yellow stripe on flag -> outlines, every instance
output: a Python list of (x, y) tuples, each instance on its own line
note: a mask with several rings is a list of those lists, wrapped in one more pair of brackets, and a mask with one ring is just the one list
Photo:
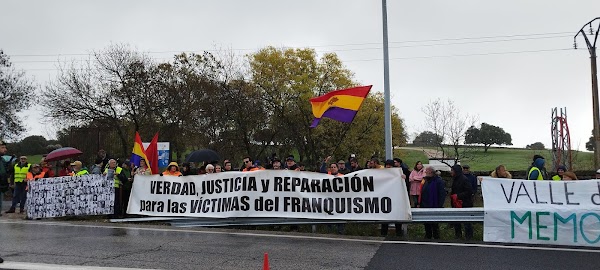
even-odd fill
[(351, 110), (358, 111), (364, 99), (363, 97), (352, 96), (346, 95), (336, 95), (338, 96), (333, 96), (327, 100), (322, 102), (312, 102), (312, 109), (313, 115), (317, 118), (321, 118), (324, 112), (331, 107), (337, 107)]

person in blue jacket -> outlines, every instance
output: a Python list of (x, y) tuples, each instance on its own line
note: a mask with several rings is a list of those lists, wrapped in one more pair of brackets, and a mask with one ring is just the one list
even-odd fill
[[(422, 187), (421, 191), (421, 195), (420, 208), (443, 208), (446, 196), (445, 183), (435, 172), (435, 169), (431, 166), (425, 167), (425, 176), (424, 178), (425, 182)], [(424, 223), (425, 231), (425, 239), (440, 239), (439, 228), (439, 223)]]

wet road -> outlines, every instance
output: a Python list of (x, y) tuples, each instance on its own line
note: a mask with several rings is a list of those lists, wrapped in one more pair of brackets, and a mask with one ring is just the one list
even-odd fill
[[(600, 269), (600, 249), (579, 250), (543, 248), (511, 247), (500, 246), (424, 243), (385, 241), (380, 238), (351, 239), (312, 234), (280, 234), (214, 229), (180, 229), (169, 227), (126, 224), (52, 222), (48, 221), (30, 221), (2, 218), (0, 222), (0, 254), (9, 262), (40, 263), (58, 265), (76, 265), (75, 269), (92, 266), (155, 269), (262, 269), (264, 253), (268, 251), (271, 269), (503, 269)], [(12, 268), (17, 269), (41, 269), (40, 265), (29, 268)]]

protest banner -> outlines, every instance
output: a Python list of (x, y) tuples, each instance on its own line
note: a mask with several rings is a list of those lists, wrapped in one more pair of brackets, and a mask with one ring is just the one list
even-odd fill
[(484, 241), (493, 242), (586, 246), (600, 247), (600, 180), (568, 181), (548, 181), (484, 178), (482, 182), (482, 188), (484, 200)]
[(283, 170), (268, 170), (249, 172), (229, 172), (179, 177), (155, 175), (147, 176), (135, 176), (127, 213), (154, 216), (204, 217), (217, 218), (250, 217), (328, 219), (353, 220), (406, 221), (411, 219), (410, 207), (405, 184), (399, 169), (382, 169), (364, 170), (338, 177), (320, 173)]
[(26, 206), (27, 210), (27, 217), (32, 219), (39, 218), (46, 218), (66, 216), (103, 215), (113, 213), (114, 203), (114, 181), (102, 175), (85, 175), (83, 176), (48, 178), (43, 178), (28, 182), (28, 189)]

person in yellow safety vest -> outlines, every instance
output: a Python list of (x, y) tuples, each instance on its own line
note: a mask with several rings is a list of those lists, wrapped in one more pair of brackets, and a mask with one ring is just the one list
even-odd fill
[(545, 176), (545, 170), (544, 166), (545, 164), (545, 160), (542, 156), (536, 155), (536, 158), (533, 163), (532, 166), (529, 171), (528, 174), (527, 180), (545, 180), (548, 178), (546, 177)]
[[(41, 166), (38, 164), (33, 164), (31, 167), (31, 171), (27, 173), (25, 180), (28, 181), (35, 181), (33, 180), (44, 178), (46, 174), (42, 170)], [(28, 190), (28, 186), (26, 186), (26, 190)]]
[(114, 217), (118, 217), (122, 215), (122, 186), (125, 181), (127, 181), (127, 177), (122, 173), (123, 169), (117, 165), (117, 161), (114, 159), (110, 159), (107, 166), (102, 174), (107, 176), (107, 179), (113, 179), (114, 183), (115, 192), (114, 203)]
[(566, 171), (566, 166), (562, 165), (559, 165), (557, 169), (557, 175), (554, 175), (552, 178), (552, 180), (557, 181), (563, 180), (563, 176)]
[(74, 176), (80, 176), (89, 174), (89, 173), (85, 168), (84, 170), (83, 165), (81, 161), (76, 161), (70, 164), (72, 166), (73, 172), (69, 175)]
[(20, 213), (23, 213), (25, 205), (26, 199), (26, 186), (25, 179), (32, 165), (27, 162), (27, 156), (21, 156), (18, 163), (14, 165), (14, 172), (13, 176), (14, 190), (12, 204), (10, 209), (5, 213), (15, 213), (16, 207), (18, 203), (20, 207)]

